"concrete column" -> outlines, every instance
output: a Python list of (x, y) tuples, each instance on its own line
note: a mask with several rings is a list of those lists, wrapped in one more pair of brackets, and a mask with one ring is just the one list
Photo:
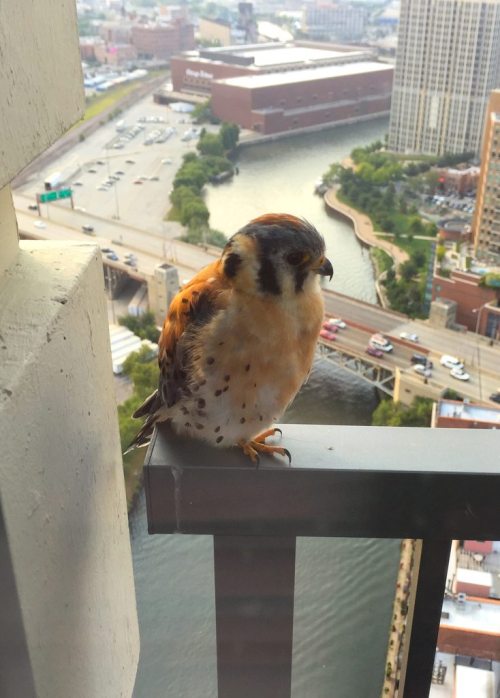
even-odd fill
[(0, 465), (0, 486), (6, 526), (37, 693), (40, 698), (113, 698), (132, 695), (139, 650), (138, 630), (123, 473), (114, 391), (100, 251), (93, 245), (22, 241), (17, 258), (5, 273), (0, 286), (0, 441), (3, 450)]

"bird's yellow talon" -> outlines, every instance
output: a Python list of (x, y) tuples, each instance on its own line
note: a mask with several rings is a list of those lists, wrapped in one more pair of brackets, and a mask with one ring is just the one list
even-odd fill
[(245, 455), (249, 456), (253, 462), (258, 464), (259, 460), (259, 453), (266, 453), (270, 455), (278, 454), (279, 455), (288, 457), (290, 465), (291, 461), (291, 455), (288, 449), (278, 446), (273, 446), (265, 444), (264, 441), (267, 436), (273, 435), (278, 431), (282, 434), (281, 430), (276, 428), (272, 428), (259, 435), (252, 440), (247, 442), (241, 441), (238, 444), (242, 449)]
[(279, 432), (281, 438), (282, 434), (282, 433), (281, 429), (275, 427), (267, 430), (263, 432), (257, 436), (251, 441), (259, 443), (264, 443), (266, 438), (270, 436), (274, 436), (275, 434)]

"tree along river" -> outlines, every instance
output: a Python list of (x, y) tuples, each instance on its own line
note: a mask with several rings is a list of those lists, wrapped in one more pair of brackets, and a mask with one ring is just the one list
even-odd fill
[[(380, 698), (384, 665), (399, 554), (399, 542), (386, 540), (301, 538), (297, 543), (292, 698)], [(213, 550), (211, 537), (170, 535), (148, 536), (143, 492), (130, 519), (141, 641), (141, 654), (134, 698), (215, 698), (217, 694)], [(373, 271), (368, 252), (359, 245), (350, 225), (328, 215), (321, 197), (314, 195), (314, 184), (333, 162), (347, 157), (353, 148), (383, 138), (388, 126), (386, 118), (243, 148), (238, 157), (239, 174), (232, 181), (209, 189), (206, 198), (212, 226), (230, 235), (252, 218), (267, 212), (287, 212), (309, 219), (325, 237), (328, 256), (335, 267), (332, 289), (375, 303)], [(318, 359), (309, 380), (282, 421), (323, 424), (369, 424), (377, 399), (371, 386)]]

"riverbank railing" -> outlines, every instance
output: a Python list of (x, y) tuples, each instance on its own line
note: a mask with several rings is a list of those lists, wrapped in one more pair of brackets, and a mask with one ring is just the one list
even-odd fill
[(238, 449), (216, 450), (199, 441), (176, 438), (166, 429), (156, 432), (145, 462), (145, 480), (149, 533), (176, 533), (213, 535), (214, 541), (218, 691), (218, 698), (290, 698), (291, 689), (296, 537), (301, 536), (418, 539), (408, 611), (398, 693), (399, 698), (426, 698), (429, 694), (451, 543), (453, 539), (500, 539), (500, 476), (498, 472), (499, 432), (491, 430), (441, 430), (435, 429), (284, 425), (283, 441), (294, 457), (290, 468), (277, 458), (263, 457), (257, 469)]

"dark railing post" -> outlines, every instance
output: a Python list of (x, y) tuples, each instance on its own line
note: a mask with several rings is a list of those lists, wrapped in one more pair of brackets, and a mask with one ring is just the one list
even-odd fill
[(218, 683), (218, 698), (290, 698), (291, 683), (294, 594), (295, 564), (295, 537), (219, 536), (215, 535), (214, 543)]
[(406, 639), (400, 681), (399, 694), (404, 698), (428, 698), (431, 682), (445, 588), (452, 540), (416, 540), (413, 572), (406, 630)]

